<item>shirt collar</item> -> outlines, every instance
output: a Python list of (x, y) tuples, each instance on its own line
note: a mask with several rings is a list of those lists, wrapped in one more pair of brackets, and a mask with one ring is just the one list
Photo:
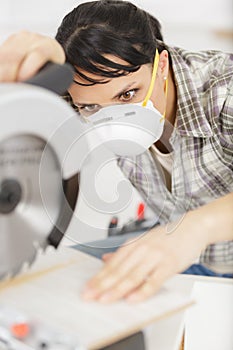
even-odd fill
[(168, 49), (171, 57), (172, 63), (173, 72), (177, 90), (177, 106), (176, 123), (176, 127), (179, 132), (180, 136), (200, 137), (205, 138), (209, 137), (213, 135), (210, 125), (206, 117), (200, 101), (196, 86), (194, 85), (194, 81), (189, 66), (188, 67), (189, 62), (181, 55), (183, 50), (169, 47)]

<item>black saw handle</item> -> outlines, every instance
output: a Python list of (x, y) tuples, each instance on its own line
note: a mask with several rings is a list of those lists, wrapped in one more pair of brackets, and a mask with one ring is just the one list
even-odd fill
[(67, 63), (59, 64), (48, 62), (42, 68), (36, 75), (29, 79), (23, 82), (25, 83), (35, 85), (49, 90), (59, 95), (64, 94), (73, 82), (74, 70), (71, 65)]

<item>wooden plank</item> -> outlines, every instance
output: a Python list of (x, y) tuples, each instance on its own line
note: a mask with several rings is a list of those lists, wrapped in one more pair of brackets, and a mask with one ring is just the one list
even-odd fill
[(56, 253), (52, 250), (39, 256), (36, 262), (30, 270), (23, 273), (14, 279), (0, 283), (0, 303), (15, 308), (31, 317), (36, 319), (63, 332), (77, 336), (82, 345), (90, 350), (94, 350), (108, 345), (137, 332), (149, 324), (182, 310), (192, 305), (190, 281), (187, 288), (181, 288), (179, 276), (173, 278), (166, 283), (156, 295), (147, 301), (132, 305), (124, 301), (120, 301), (113, 304), (104, 305), (97, 302), (84, 302), (80, 296), (86, 281), (99, 271), (103, 263), (99, 260), (67, 247), (61, 247)]

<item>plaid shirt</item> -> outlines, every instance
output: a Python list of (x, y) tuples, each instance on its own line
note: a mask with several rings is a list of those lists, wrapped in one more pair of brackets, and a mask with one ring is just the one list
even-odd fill
[[(233, 191), (233, 60), (233, 55), (215, 51), (191, 52), (178, 48), (167, 47), (170, 54), (177, 91), (177, 104), (176, 125), (169, 140), (173, 148), (172, 188), (170, 192), (167, 188), (163, 171), (159, 163), (153, 156), (150, 150), (136, 157), (118, 158), (118, 164), (124, 174), (138, 191), (146, 203), (154, 212), (162, 225), (180, 218), (188, 211), (210, 202)], [(200, 262), (208, 267), (221, 272), (233, 272), (233, 241), (214, 244), (207, 247), (200, 257)], [(79, 110), (73, 105), (69, 94), (63, 97), (74, 109)]]
[[(169, 47), (172, 64), (177, 90), (177, 105), (176, 124), (169, 141), (173, 149), (174, 158), (172, 172), (172, 185), (171, 192), (167, 189), (164, 179), (162, 168), (153, 156), (150, 150), (134, 158), (119, 158), (118, 164), (124, 174), (131, 182), (158, 217), (161, 224), (175, 220), (189, 210), (194, 209), (228, 193), (233, 192), (233, 62), (233, 55), (215, 51), (189, 52), (182, 49)], [(233, 241), (209, 245), (201, 255), (200, 262), (215, 270), (222, 269), (226, 272), (233, 271)]]

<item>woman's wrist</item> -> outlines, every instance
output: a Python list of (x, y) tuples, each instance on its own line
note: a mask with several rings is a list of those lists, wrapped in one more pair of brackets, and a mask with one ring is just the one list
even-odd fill
[(191, 231), (195, 230), (195, 235), (197, 240), (199, 240), (201, 248), (203, 251), (209, 244), (213, 243), (212, 230), (214, 226), (213, 217), (210, 216), (208, 211), (204, 212), (203, 208), (201, 207), (188, 213), (188, 219), (191, 227), (192, 227)]
[(190, 223), (192, 223), (199, 226), (199, 230), (203, 237), (201, 238), (203, 242), (206, 246), (214, 243), (226, 240), (233, 240), (233, 192), (227, 195), (213, 201), (197, 209), (190, 212)]

